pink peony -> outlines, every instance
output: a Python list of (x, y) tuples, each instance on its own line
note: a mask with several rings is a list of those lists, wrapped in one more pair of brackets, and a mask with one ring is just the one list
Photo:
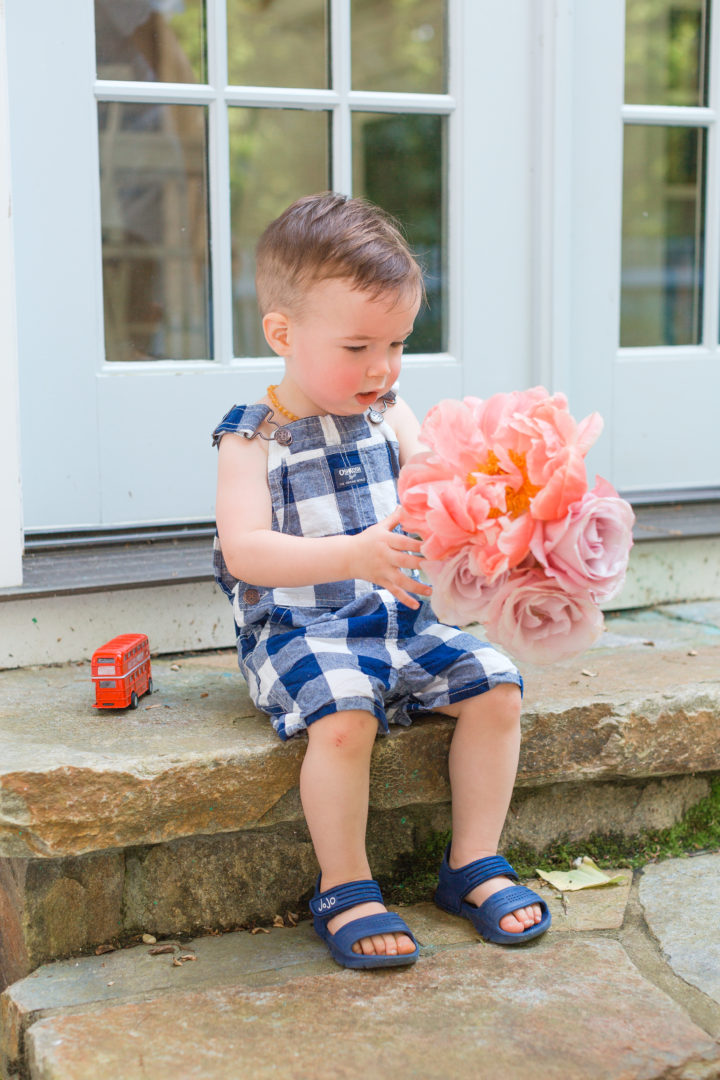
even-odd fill
[(433, 458), (429, 451), (415, 455), (401, 470), (398, 482), (398, 492), (403, 511), (402, 524), (403, 528), (410, 533), (425, 534), (430, 494), (440, 489), (444, 485), (453, 483), (453, 472)]
[(584, 456), (603, 428), (601, 419), (596, 412), (578, 424), (569, 413), (565, 394), (556, 394), (551, 397), (541, 386), (528, 391), (496, 395), (484, 401), (475, 398), (473, 408), (478, 427), (483, 431), (489, 450), (487, 457), (478, 461), (473, 474), (477, 483), (483, 474), (505, 479), (508, 512), (513, 517), (529, 510), (533, 517), (546, 520), (563, 516), (571, 503), (580, 499), (587, 489)]
[(569, 658), (589, 648), (603, 630), (603, 614), (585, 592), (567, 592), (558, 581), (547, 577), (539, 567), (515, 572), (492, 596), (483, 610), (483, 625), (490, 639), (505, 648), (522, 661), (539, 664), (546, 664)]
[(630, 505), (619, 497), (613, 486), (601, 477), (596, 477), (596, 487), (570, 506), (568, 513), (561, 520), (545, 522), (537, 526), (530, 545), (533, 555), (549, 574), (568, 590), (587, 589), (596, 602), (606, 601), (616, 594), (624, 581), (631, 547), (634, 515)]

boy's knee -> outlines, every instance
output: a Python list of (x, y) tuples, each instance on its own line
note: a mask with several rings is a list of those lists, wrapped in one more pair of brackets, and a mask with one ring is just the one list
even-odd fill
[(472, 715), (482, 720), (490, 720), (495, 723), (506, 726), (512, 726), (519, 725), (520, 721), (522, 704), (522, 696), (518, 686), (511, 683), (500, 683), (490, 690), (462, 702), (460, 706), (460, 716), (464, 713)]
[(358, 710), (330, 714), (317, 720), (309, 726), (308, 737), (314, 741), (320, 741), (334, 750), (352, 752), (363, 750), (375, 740), (378, 725), (375, 716), (368, 711)]

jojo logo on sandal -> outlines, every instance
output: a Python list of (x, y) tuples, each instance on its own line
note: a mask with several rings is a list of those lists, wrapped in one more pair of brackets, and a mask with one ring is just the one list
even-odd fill
[(336, 903), (336, 897), (334, 896), (326, 900), (324, 899), (320, 900), (318, 905), (319, 911), (326, 911), (331, 909)]

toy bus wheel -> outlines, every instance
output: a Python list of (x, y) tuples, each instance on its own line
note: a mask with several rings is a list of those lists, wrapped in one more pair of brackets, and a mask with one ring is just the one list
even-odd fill
[(148, 694), (152, 694), (153, 690), (153, 681), (151, 677), (148, 682), (148, 686), (147, 691)]
[(138, 705), (138, 696), (134, 690), (131, 695), (130, 706), (133, 709), (137, 709)]

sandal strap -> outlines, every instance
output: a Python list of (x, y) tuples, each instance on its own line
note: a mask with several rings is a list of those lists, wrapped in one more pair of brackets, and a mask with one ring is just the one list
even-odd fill
[(455, 881), (461, 885), (462, 897), (480, 884), (495, 877), (503, 876), (518, 882), (518, 875), (506, 859), (498, 855), (486, 857), (472, 862), (463, 867), (455, 869), (450, 868), (448, 860), (449, 847), (445, 857), (445, 872), (455, 877)]
[(310, 910), (314, 917), (326, 920), (343, 911), (362, 903), (371, 902), (383, 903), (382, 894), (378, 882), (373, 879), (349, 882), (341, 884), (323, 892), (316, 893), (309, 903)]
[(350, 951), (355, 943), (365, 938), (375, 935), (394, 934), (401, 933), (409, 937), (417, 947), (417, 941), (402, 918), (395, 913), (388, 912), (359, 918), (348, 923), (335, 932), (332, 936), (333, 943), (337, 949), (345, 952)]

